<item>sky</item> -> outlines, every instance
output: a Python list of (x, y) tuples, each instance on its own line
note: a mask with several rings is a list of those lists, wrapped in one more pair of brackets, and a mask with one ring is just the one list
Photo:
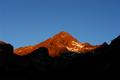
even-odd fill
[(36, 44), (45, 40), (60, 32), (61, 31), (65, 31), (69, 33), (81, 42), (88, 42), (94, 45), (101, 44), (106, 41), (108, 43), (113, 39), (120, 35), (120, 0), (0, 0), (0, 40), (7, 42), (11, 44), (16, 48), (23, 46), (32, 45)]

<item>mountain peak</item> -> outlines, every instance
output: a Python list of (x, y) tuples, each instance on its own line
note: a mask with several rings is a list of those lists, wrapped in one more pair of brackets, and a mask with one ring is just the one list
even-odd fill
[(59, 35), (70, 35), (68, 32), (62, 31), (57, 34)]
[(57, 34), (52, 37), (54, 37), (59, 36), (57, 37), (64, 38), (69, 37), (73, 38), (72, 35), (71, 36), (68, 32), (62, 31)]
[(89, 51), (93, 50), (98, 47), (94, 46), (93, 46), (89, 44), (79, 42), (78, 40), (68, 33), (63, 31), (61, 31), (61, 32), (46, 40), (41, 43), (37, 44), (37, 45), (25, 47), (19, 48), (15, 50), (15, 54), (22, 55), (26, 55), (31, 53), (35, 50), (40, 48), (43, 47), (47, 48), (50, 56), (55, 57), (53, 56), (58, 56), (62, 53), (69, 52), (76, 52), (81, 54), (86, 52)]
[(56, 40), (55, 41), (59, 40), (57, 41), (62, 41), (64, 43), (69, 43), (70, 41), (74, 41), (78, 42), (76, 38), (75, 38), (70, 34), (64, 31), (62, 31), (52, 37), (52, 39)]

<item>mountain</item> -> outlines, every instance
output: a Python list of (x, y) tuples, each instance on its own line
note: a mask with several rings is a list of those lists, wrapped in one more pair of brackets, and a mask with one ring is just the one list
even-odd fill
[[(49, 76), (54, 77), (57, 75), (60, 77), (64, 77), (63, 76), (71, 78), (71, 77), (76, 78), (76, 77), (81, 79), (82, 75), (85, 76), (89, 75), (93, 76), (91, 77), (96, 76), (92, 74), (100, 75), (98, 76), (100, 77), (108, 75), (110, 77), (114, 75), (118, 75), (116, 74), (120, 72), (119, 60), (120, 61), (119, 55), (120, 51), (120, 36), (119, 36), (112, 40), (110, 44), (107, 44), (105, 41), (103, 44), (96, 46), (92, 46), (92, 45), (88, 43), (84, 43), (80, 42), (69, 34), (70, 33), (65, 32), (61, 32), (59, 33), (45, 41), (44, 41), (33, 46), (29, 46), (23, 47), (16, 49), (10, 44), (2, 41), (0, 41), (0, 73), (1, 73), (0, 77), (4, 75), (7, 76), (5, 75), (16, 77), (17, 74), (20, 77), (27, 76), (28, 78), (33, 77), (35, 77), (32, 75), (38, 76), (36, 77), (40, 78), (44, 75), (45, 77)], [(77, 47), (77, 51), (76, 49)]]
[(48, 49), (49, 55), (53, 57), (58, 56), (62, 53), (69, 52), (74, 52), (82, 54), (90, 51), (95, 49), (99, 47), (100, 46), (95, 46), (91, 45), (88, 43), (84, 43), (80, 42), (71, 35), (68, 33), (63, 31), (59, 33), (48, 39), (47, 40), (33, 46), (29, 46), (23, 47), (16, 49), (15, 50), (15, 54), (19, 55), (23, 56), (21, 55), (26, 55), (31, 53), (35, 50), (41, 47), (44, 47)]

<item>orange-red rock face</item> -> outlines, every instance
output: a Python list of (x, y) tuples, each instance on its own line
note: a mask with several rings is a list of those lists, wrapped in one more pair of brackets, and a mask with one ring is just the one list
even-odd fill
[(14, 52), (15, 54), (23, 56), (24, 55), (30, 54), (32, 52), (37, 49), (41, 47), (46, 47), (48, 49), (49, 53), (49, 55), (53, 57), (55, 56), (59, 56), (61, 53), (69, 51), (73, 52), (82, 53), (96, 49), (96, 48), (100, 46), (93, 46), (87, 43), (82, 43), (80, 42), (69, 34), (70, 33), (65, 32), (61, 32), (57, 34), (51, 38), (50, 38), (47, 40), (43, 42), (33, 46), (29, 46), (16, 49)]

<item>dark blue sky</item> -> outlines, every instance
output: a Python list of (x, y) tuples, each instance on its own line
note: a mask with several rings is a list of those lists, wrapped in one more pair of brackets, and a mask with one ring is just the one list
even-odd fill
[(0, 40), (2, 40), (10, 43), (14, 45), (14, 47), (19, 47), (28, 45), (32, 45), (45, 40), (48, 38), (61, 31), (67, 31), (80, 41), (83, 42), (89, 42), (92, 44), (100, 44), (104, 42), (105, 41), (109, 42), (120, 34), (120, 0), (0, 0)]

